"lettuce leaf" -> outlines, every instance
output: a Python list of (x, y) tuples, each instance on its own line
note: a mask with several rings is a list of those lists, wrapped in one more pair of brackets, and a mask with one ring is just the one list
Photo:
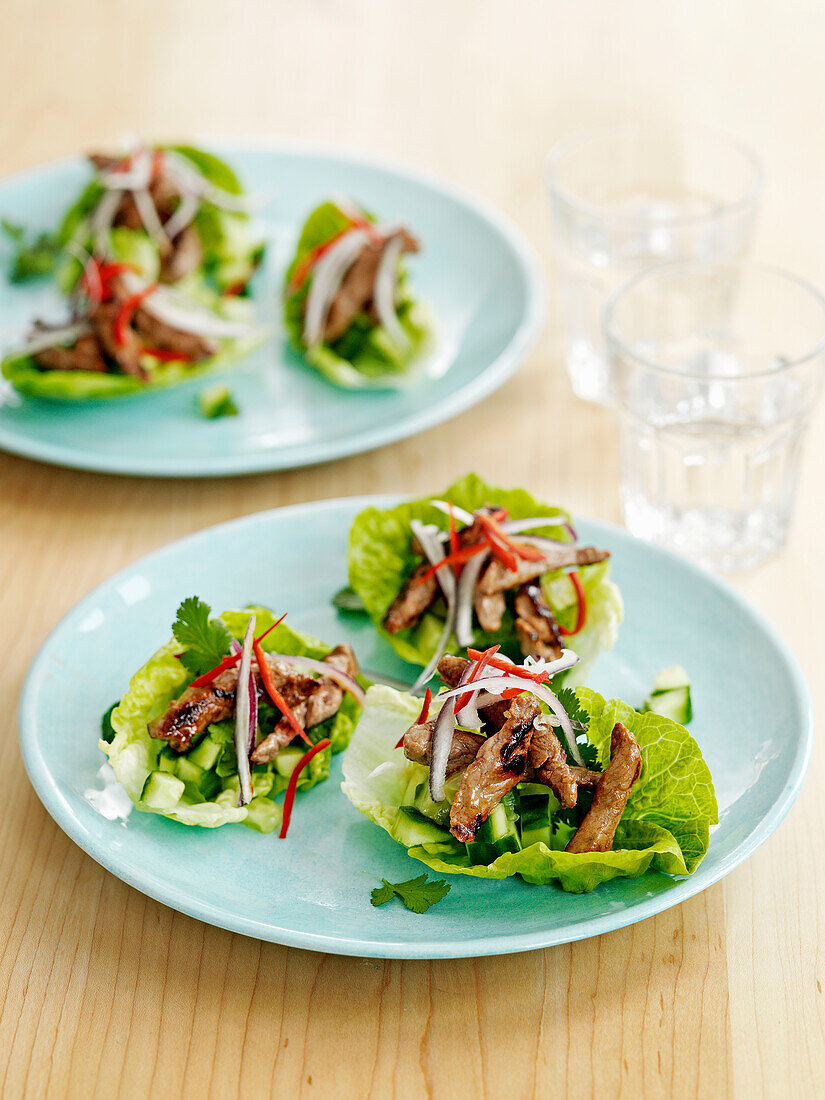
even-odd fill
[[(369, 507), (356, 516), (350, 534), (348, 558), (349, 584), (359, 595), (376, 628), (402, 659), (424, 667), (435, 652), (443, 624), (443, 611), (433, 610), (424, 615), (415, 627), (390, 636), (382, 627), (383, 618), (402, 584), (419, 560), (410, 549), (410, 520), (415, 519), (448, 529), (448, 518), (429, 503), (433, 499), (447, 500), (470, 512), (490, 503), (506, 507), (512, 519), (548, 515), (570, 517), (563, 509), (541, 503), (523, 489), (504, 489), (484, 482), (477, 474), (469, 473), (435, 497), (421, 498), (384, 510)], [(556, 682), (581, 683), (599, 652), (613, 647), (624, 610), (619, 590), (609, 578), (609, 560), (579, 570), (586, 594), (588, 615), (583, 630), (565, 641), (580, 657), (580, 663)], [(576, 618), (577, 598), (570, 578), (557, 573), (544, 576), (542, 585), (549, 605), (562, 625), (573, 627)], [(475, 627), (474, 643), (482, 648), (498, 643), (513, 659), (521, 659), (512, 612), (508, 609), (499, 632), (492, 634)], [(566, 538), (565, 530), (556, 523), (538, 532), (552, 538)], [(456, 651), (454, 640), (447, 648)]]
[[(160, 811), (143, 803), (141, 797), (148, 776), (159, 768), (158, 761), (165, 743), (150, 736), (146, 725), (162, 714), (191, 677), (175, 655), (181, 651), (181, 644), (174, 639), (158, 650), (132, 677), (128, 689), (110, 716), (114, 737), (110, 744), (101, 739), (99, 746), (108, 757), (116, 776), (138, 809), (168, 817), (187, 825), (213, 827), (240, 821), (260, 830), (260, 821), (246, 821), (249, 808), (237, 806), (237, 785), (232, 722), (218, 723), (210, 726), (210, 735), (226, 742), (217, 775), (224, 779), (224, 789), (212, 800), (195, 800), (185, 793), (178, 804), (169, 810)], [(308, 789), (329, 776), (331, 755), (345, 749), (358, 721), (360, 707), (347, 693), (336, 715), (308, 732), (314, 743), (328, 736), (333, 744), (317, 754), (299, 779), (298, 790)], [(269, 634), (262, 644), (267, 651), (322, 659), (332, 648), (319, 639), (294, 630), (283, 622)], [(226, 611), (220, 616), (235, 638), (242, 640), (251, 610), (256, 611), (256, 632), (261, 633), (271, 627), (276, 618), (270, 610), (262, 607)], [(257, 798), (272, 799), (285, 790), (288, 780), (270, 764), (253, 768), (253, 787)]]
[(412, 789), (427, 775), (427, 769), (406, 759), (394, 746), (417, 715), (421, 701), (379, 684), (369, 689), (364, 710), (344, 761), (342, 790), (357, 809), (408, 849), (408, 853), (436, 871), (499, 879), (518, 874), (530, 883), (547, 884), (557, 881), (566, 892), (586, 892), (615, 877), (636, 877), (651, 869), (682, 876), (696, 869), (708, 849), (710, 827), (719, 820), (711, 775), (696, 743), (687, 730), (671, 720), (655, 714), (639, 714), (620, 700), (607, 701), (591, 689), (577, 688), (577, 696), (591, 717), (590, 735), (603, 766), (608, 761), (610, 733), (616, 721), (621, 721), (634, 733), (642, 749), (643, 773), (631, 793), (611, 851), (604, 853), (571, 853), (551, 849), (541, 842), (516, 853), (503, 854), (489, 865), (471, 865), (466, 847), (436, 825), (424, 826), (421, 835), (411, 836), (406, 816), (400, 811)]
[(410, 341), (408, 348), (399, 349), (382, 326), (377, 324), (365, 313), (358, 314), (347, 331), (331, 345), (323, 344), (308, 350), (303, 340), (304, 306), (312, 279), (311, 272), (298, 291), (290, 293), (289, 284), (295, 270), (311, 251), (348, 227), (350, 222), (333, 202), (325, 202), (311, 213), (303, 227), (293, 260), (286, 273), (284, 287), (284, 322), (290, 342), (306, 361), (334, 384), (346, 388), (360, 388), (383, 385), (406, 374), (414, 360), (420, 357), (432, 340), (433, 324), (429, 311), (408, 292), (403, 263), (401, 269), (397, 310), (399, 320)]

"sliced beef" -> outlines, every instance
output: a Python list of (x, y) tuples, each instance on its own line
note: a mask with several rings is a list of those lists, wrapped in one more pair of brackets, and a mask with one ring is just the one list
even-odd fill
[(642, 764), (640, 747), (632, 733), (621, 723), (616, 723), (611, 734), (611, 761), (596, 784), (591, 807), (567, 847), (568, 852), (602, 852), (611, 850), (616, 829), (624, 811), (630, 791), (640, 775)]
[(44, 349), (33, 356), (36, 363), (44, 369), (73, 371), (106, 372), (107, 367), (96, 338), (90, 334), (79, 338), (72, 347), (57, 345)]
[(549, 550), (541, 561), (519, 559), (517, 571), (511, 571), (498, 560), (492, 561), (481, 580), (479, 587), (486, 594), (502, 591), (522, 585), (539, 577), (545, 573), (563, 568), (583, 566), (603, 561), (609, 557), (609, 552), (590, 547), (561, 546), (556, 550)]
[(484, 741), (473, 761), (464, 772), (459, 789), (453, 802), (450, 815), (451, 833), (460, 841), (465, 842), (473, 840), (483, 822), (505, 794), (521, 781), (528, 765), (530, 743), (533, 732), (533, 722), (540, 712), (538, 702), (530, 696), (518, 696), (509, 703), (507, 718), (499, 731)]
[(465, 670), (470, 663), (468, 659), (448, 654), (444, 654), (439, 661), (437, 667), (438, 673), (442, 680), (448, 688), (452, 688), (457, 687)]
[(142, 307), (135, 312), (133, 323), (138, 332), (148, 346), (180, 353), (194, 361), (200, 361), (216, 353), (219, 347), (217, 341), (195, 334), (183, 332), (161, 321)]
[(423, 581), (419, 580), (431, 568), (427, 562), (422, 562), (404, 583), (398, 595), (389, 608), (383, 621), (384, 629), (391, 634), (395, 634), (416, 624), (424, 612), (430, 607), (437, 597), (439, 589), (438, 582), (434, 574)]
[[(300, 695), (290, 698), (282, 691), (285, 699), (295, 717), (305, 730), (313, 728), (337, 713), (343, 699), (343, 689), (334, 681), (326, 677), (318, 678), (302, 677)], [(287, 719), (283, 718), (278, 722), (273, 731), (261, 740), (250, 757), (253, 764), (269, 763), (287, 745), (297, 736), (293, 727)], [(354, 653), (349, 645), (339, 645), (324, 658), (325, 662), (354, 677), (358, 675), (359, 669)]]
[(494, 633), (500, 629), (506, 608), (506, 603), (503, 591), (486, 592), (483, 586), (485, 576), (495, 562), (493, 561), (486, 565), (481, 574), (474, 593), (474, 608), (479, 624), (484, 631)]
[(523, 656), (532, 655), (551, 660), (561, 657), (563, 646), (558, 624), (545, 600), (540, 583), (530, 582), (522, 586), (515, 600), (516, 621), (515, 625)]
[(578, 786), (594, 786), (600, 778), (600, 774), (583, 768), (573, 768), (568, 764), (565, 750), (550, 724), (540, 723), (534, 730), (530, 746), (530, 764), (534, 771), (533, 780), (551, 788), (564, 808), (571, 808), (577, 805)]
[(369, 309), (372, 300), (375, 277), (385, 247), (394, 236), (401, 236), (403, 252), (418, 252), (418, 243), (406, 230), (402, 229), (386, 239), (378, 241), (368, 241), (344, 277), (328, 312), (323, 338), (325, 343), (332, 343), (345, 333), (358, 313)]
[(143, 351), (142, 342), (130, 326), (125, 329), (123, 347), (115, 338), (114, 331), (115, 321), (122, 305), (117, 298), (111, 302), (95, 303), (91, 307), (89, 317), (96, 338), (106, 355), (116, 362), (123, 373), (145, 380), (149, 377), (147, 373), (140, 363), (140, 357)]
[[(467, 767), (475, 758), (485, 738), (477, 734), (455, 730), (447, 762), (446, 775), (450, 776)], [(405, 756), (411, 761), (429, 765), (431, 757), (431, 749), (435, 718), (426, 723), (413, 725), (405, 734), (403, 744)]]
[(160, 271), (160, 280), (165, 283), (174, 283), (195, 271), (199, 268), (203, 258), (203, 251), (200, 236), (195, 226), (190, 224), (179, 233), (175, 238), (170, 249), (163, 259)]

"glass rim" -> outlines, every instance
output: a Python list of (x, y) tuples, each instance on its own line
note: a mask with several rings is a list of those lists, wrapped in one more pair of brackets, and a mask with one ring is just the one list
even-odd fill
[(567, 154), (584, 145), (597, 139), (629, 133), (646, 133), (658, 136), (673, 134), (675, 130), (664, 125), (633, 123), (625, 123), (614, 126), (603, 126), (581, 132), (557, 143), (548, 153), (545, 164), (547, 185), (552, 197), (559, 199), (572, 209), (591, 216), (632, 225), (651, 225), (684, 226), (700, 224), (740, 212), (757, 201), (763, 189), (764, 172), (761, 160), (751, 148), (723, 131), (694, 124), (681, 125), (678, 130), (686, 134), (699, 135), (737, 151), (749, 165), (752, 171), (752, 181), (746, 192), (737, 199), (722, 203), (712, 212), (655, 217), (645, 214), (612, 210), (608, 207), (577, 196), (558, 181), (558, 167)]
[[(674, 377), (699, 379), (703, 381), (745, 382), (780, 374), (803, 365), (825, 353), (825, 296), (808, 280), (776, 266), (752, 261), (729, 263), (694, 260), (682, 260), (653, 266), (633, 276), (614, 291), (606, 301), (602, 315), (602, 329), (610, 352), (615, 351), (654, 371)], [(712, 272), (736, 271), (764, 275), (795, 285), (818, 303), (822, 316), (822, 332), (817, 342), (809, 351), (792, 359), (784, 360), (775, 366), (738, 375), (692, 371), (666, 366), (630, 347), (614, 330), (612, 325), (616, 306), (625, 294), (642, 282), (675, 271), (690, 271), (691, 269)]]

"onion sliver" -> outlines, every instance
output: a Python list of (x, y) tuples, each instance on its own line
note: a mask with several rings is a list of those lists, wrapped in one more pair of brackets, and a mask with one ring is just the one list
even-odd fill
[(312, 271), (312, 279), (307, 297), (303, 331), (303, 339), (309, 349), (322, 342), (326, 320), (332, 303), (348, 270), (368, 242), (367, 234), (363, 230), (355, 229), (343, 234), (316, 262)]
[[(200, 305), (173, 288), (159, 285), (141, 304), (142, 309), (179, 331), (219, 339), (245, 338), (255, 335), (258, 330), (248, 323), (222, 317), (211, 310)], [(145, 282), (133, 274), (126, 272), (121, 277), (130, 294), (135, 294), (146, 288)]]
[(124, 192), (118, 189), (109, 191), (103, 196), (91, 215), (89, 224), (94, 238), (94, 249), (97, 255), (106, 258), (109, 253), (109, 239), (108, 235), (122, 199)]
[(180, 233), (192, 223), (198, 211), (199, 205), (198, 198), (191, 194), (184, 194), (177, 208), (162, 228), (166, 236), (171, 242)]
[(450, 515), (451, 507), (454, 517), (469, 526), (474, 520), (474, 516), (465, 510), (455, 505), (452, 505), (448, 502), (440, 500), (430, 500), (428, 503), (446, 515)]
[(471, 646), (473, 642), (473, 635), (472, 616), (474, 604), (475, 591), (481, 571), (490, 555), (488, 550), (477, 555), (465, 564), (458, 581), (456, 608), (456, 620), (455, 624), (456, 640), (459, 647), (463, 648)]
[(365, 692), (353, 677), (327, 662), (301, 656), (269, 653), (270, 659), (284, 662), (294, 666), (308, 668), (318, 672), (325, 677), (336, 682), (353, 696), (361, 707), (365, 704)]
[(393, 342), (400, 350), (409, 347), (410, 341), (399, 320), (396, 309), (396, 299), (398, 279), (398, 265), (403, 245), (403, 241), (400, 235), (395, 235), (388, 240), (384, 247), (375, 277), (373, 289), (373, 301), (379, 321)]
[(444, 784), (446, 776), (446, 772), (456, 721), (452, 706), (442, 706), (436, 720), (433, 732), (431, 746), (429, 776), (429, 784), (430, 796), (434, 802), (442, 802), (445, 798)]
[(453, 628), (453, 608), (451, 602), (448, 606), (447, 615), (442, 632), (433, 655), (427, 665), (409, 691), (414, 695), (430, 680), (440, 660), (446, 650)]
[(164, 247), (169, 244), (170, 239), (164, 229), (159, 217), (151, 194), (144, 187), (133, 190), (133, 198), (142, 222), (149, 236), (157, 245)]
[[(410, 526), (431, 566), (437, 565), (442, 560), (444, 556), (441, 544), (441, 532), (437, 529), (426, 526), (417, 520), (412, 520)], [(444, 565), (437, 569), (435, 575), (447, 601), (451, 602), (455, 599), (456, 591), (456, 578), (449, 566)]]
[[(560, 514), (544, 517), (531, 517), (506, 521), (500, 524), (501, 529), (508, 534), (512, 534), (541, 528), (567, 526), (566, 516)], [(547, 541), (557, 542), (562, 540), (551, 540)]]
[(135, 154), (131, 165), (128, 170), (113, 171), (111, 169), (99, 175), (99, 181), (104, 188), (115, 190), (131, 190), (135, 191), (147, 188), (151, 182), (152, 170), (152, 155), (147, 149)]
[(184, 193), (194, 194), (214, 205), (230, 212), (246, 213), (251, 205), (247, 196), (234, 194), (215, 185), (204, 176), (193, 162), (186, 157), (172, 150), (164, 150), (164, 161), (167, 173)]
[(239, 666), (236, 696), (234, 738), (240, 787), (240, 805), (246, 805), (252, 797), (248, 749), (251, 712), (250, 685), (251, 659), (256, 617), (254, 612), (250, 617), (244, 638)]
[(21, 355), (33, 355), (48, 348), (59, 345), (71, 345), (78, 339), (91, 331), (89, 324), (83, 322), (52, 329), (35, 335), (19, 350)]

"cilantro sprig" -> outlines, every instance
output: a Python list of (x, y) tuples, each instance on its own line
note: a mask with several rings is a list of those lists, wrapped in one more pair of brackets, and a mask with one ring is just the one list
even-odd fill
[(12, 244), (14, 249), (9, 270), (9, 277), (12, 282), (16, 283), (51, 274), (55, 267), (60, 254), (61, 246), (57, 238), (50, 233), (28, 234), (24, 227), (5, 218), (0, 220), (0, 229)]
[(428, 875), (424, 874), (416, 878), (401, 883), (393, 884), (382, 878), (382, 885), (371, 891), (371, 905), (378, 907), (397, 897), (403, 902), (407, 909), (416, 913), (424, 913), (433, 905), (439, 903), (449, 892), (452, 887), (443, 880), (428, 882)]
[(196, 677), (216, 667), (229, 652), (231, 635), (228, 629), (221, 620), (210, 618), (211, 607), (195, 595), (182, 600), (177, 612), (177, 616), (172, 628), (174, 636), (184, 649), (180, 659), (185, 668)]

